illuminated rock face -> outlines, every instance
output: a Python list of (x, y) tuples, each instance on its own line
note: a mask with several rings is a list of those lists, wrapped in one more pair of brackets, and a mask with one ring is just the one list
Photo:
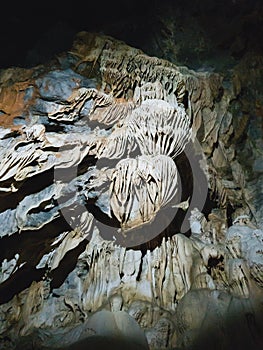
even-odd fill
[[(1, 263), (0, 286), (0, 343), (2, 349), (36, 349), (90, 346), (96, 342), (103, 347), (108, 338), (117, 346), (135, 349), (161, 349), (205, 347), (230, 349), (242, 344), (262, 345), (262, 289), (263, 239), (260, 189), (262, 177), (259, 148), (260, 140), (256, 127), (243, 114), (238, 124), (235, 104), (242, 89), (244, 68), (236, 66), (234, 78), (226, 84), (219, 73), (197, 72), (145, 54), (111, 37), (82, 32), (77, 35), (70, 52), (61, 53), (53, 63), (29, 69), (8, 69), (1, 72), (0, 114), (0, 181)], [(241, 145), (243, 153), (250, 154), (249, 160), (240, 158)], [(240, 144), (245, 134), (246, 141)], [(251, 146), (252, 137), (255, 147)]]

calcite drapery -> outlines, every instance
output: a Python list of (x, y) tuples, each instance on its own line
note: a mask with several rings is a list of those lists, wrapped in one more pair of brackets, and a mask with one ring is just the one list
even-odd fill
[[(1, 345), (3, 349), (14, 349), (23, 343), (25, 348), (57, 348), (62, 345), (60, 338), (65, 336), (69, 345), (95, 335), (89, 328), (89, 321), (98, 310), (111, 310), (111, 298), (116, 295), (122, 299), (121, 310), (133, 317), (144, 331), (151, 349), (193, 346), (203, 332), (207, 334), (208, 322), (219, 333), (225, 335), (226, 349), (231, 345), (227, 334), (235, 329), (231, 320), (243, 307), (242, 320), (249, 314), (255, 321), (254, 325), (250, 318), (241, 325), (247, 338), (260, 345), (262, 325), (260, 321), (262, 290), (262, 237), (260, 200), (250, 195), (254, 183), (247, 183), (244, 165), (235, 155), (237, 146), (232, 143), (234, 117), (230, 110), (231, 101), (237, 98), (238, 90), (235, 86), (224, 85), (222, 76), (215, 73), (195, 72), (154, 57), (149, 57), (142, 52), (110, 37), (82, 32), (76, 38), (71, 51), (83, 57), (82, 63), (71, 53), (63, 53), (52, 66), (36, 67), (28, 71), (18, 70), (1, 73), (3, 116), (8, 115), (8, 124), (1, 127), (1, 199), (2, 275), (0, 289)], [(111, 208), (119, 222), (129, 223), (131, 210), (120, 216), (121, 205), (115, 201), (117, 184), (111, 180), (119, 179), (119, 164), (142, 163), (136, 170), (141, 170), (141, 177), (130, 174), (132, 181), (123, 182), (120, 193), (133, 197), (147, 191), (149, 203), (142, 203), (140, 214), (142, 221), (149, 218), (163, 204), (173, 205), (172, 196), (176, 190), (176, 181), (170, 183), (171, 178), (179, 177), (175, 165), (180, 165), (177, 154), (190, 139), (199, 138), (202, 152), (201, 162), (217, 208), (200, 207), (195, 210), (190, 196), (188, 212), (192, 231), (190, 237), (174, 231), (169, 237), (163, 237), (152, 247), (125, 247), (125, 236), (120, 242), (103, 238), (99, 213), (106, 214), (108, 227), (117, 237), (119, 232), (112, 219)], [(10, 79), (19, 84), (19, 112), (7, 110), (6, 95), (11, 87)], [(153, 166), (159, 167), (165, 187), (159, 184), (159, 174)], [(178, 143), (176, 129), (181, 126), (182, 141)], [(34, 76), (35, 82), (24, 83), (29, 73)], [(133, 180), (144, 183), (145, 187), (133, 187)], [(248, 215), (253, 222), (243, 221), (240, 216)], [(139, 119), (145, 124), (145, 129), (135, 122)], [(124, 186), (129, 184), (134, 191), (126, 191)], [(156, 123), (151, 124), (150, 117), (155, 115)], [(17, 283), (27, 276), (29, 282)], [(164, 124), (168, 119), (172, 128)], [(149, 138), (142, 142), (145, 133)]]
[(110, 193), (110, 205), (113, 212), (121, 224), (122, 228), (132, 228), (152, 220), (161, 207), (166, 205), (175, 195), (177, 191), (177, 170), (175, 165), (170, 157), (163, 155), (155, 156), (140, 156), (135, 159), (124, 159), (117, 163), (111, 178)]

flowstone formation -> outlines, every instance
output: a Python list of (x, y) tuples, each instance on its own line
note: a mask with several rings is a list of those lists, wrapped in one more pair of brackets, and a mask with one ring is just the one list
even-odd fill
[[(62, 53), (49, 62), (29, 69), (12, 68), (1, 71), (0, 112), (0, 151), (1, 155), (0, 178), (1, 265), (0, 284), (0, 349), (55, 349), (104, 348), (108, 346), (118, 349), (196, 349), (209, 347), (215, 349), (252, 348), (262, 348), (263, 222), (261, 189), (262, 181), (259, 122), (253, 109), (249, 116), (250, 99), (244, 92), (244, 72), (249, 72), (249, 65), (245, 61), (234, 69), (233, 76), (226, 81), (222, 74), (211, 72), (197, 72), (145, 54), (141, 51), (111, 37), (94, 33), (80, 32), (76, 37), (71, 50)], [(257, 84), (262, 76), (262, 67), (251, 77)], [(249, 161), (243, 159), (240, 151), (250, 155)]]

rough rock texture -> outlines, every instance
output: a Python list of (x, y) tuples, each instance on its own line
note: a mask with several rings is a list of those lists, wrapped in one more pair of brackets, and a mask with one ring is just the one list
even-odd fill
[[(262, 58), (255, 56), (245, 57), (226, 80), (222, 74), (208, 71), (198, 72), (146, 54), (111, 37), (94, 33), (80, 32), (76, 37), (71, 50), (62, 53), (46, 64), (27, 69), (11, 68), (2, 71), (0, 77), (0, 151), (1, 155), (0, 178), (1, 266), (0, 283), (0, 349), (57, 349), (89, 346), (115, 344), (116, 348), (147, 349), (183, 349), (200, 348), (227, 349), (252, 347), (259, 350), (262, 346), (263, 229), (262, 194), (262, 136), (260, 132), (262, 112)], [(247, 87), (247, 75), (252, 83)]]

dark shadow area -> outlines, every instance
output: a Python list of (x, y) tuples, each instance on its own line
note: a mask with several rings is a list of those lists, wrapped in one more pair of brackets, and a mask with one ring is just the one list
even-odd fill
[(64, 257), (60, 262), (58, 267), (55, 269), (51, 271), (49, 275), (52, 280), (50, 284), (51, 291), (52, 290), (58, 288), (61, 286), (69, 274), (69, 273), (73, 271), (76, 265), (79, 255), (85, 250), (87, 243), (88, 243), (86, 239), (80, 243), (77, 247), (67, 252)]
[(26, 264), (7, 280), (2, 283), (0, 289), (0, 305), (6, 303), (12, 299), (15, 295), (21, 292), (27, 288), (31, 285), (33, 281), (37, 282), (41, 280), (45, 273), (45, 269), (38, 269), (31, 267)]
[(81, 341), (68, 347), (64, 348), (60, 348), (59, 350), (94, 350), (92, 349), (101, 350), (109, 349), (112, 350), (145, 350), (145, 347), (142, 346), (134, 343), (132, 341), (124, 339), (123, 338), (119, 339), (108, 336), (94, 336), (89, 338), (88, 338)]
[(73, 4), (63, 4), (56, 2), (46, 1), (42, 3), (18, 3), (14, 6), (10, 3), (5, 3), (5, 16), (2, 16), (0, 45), (1, 49), (0, 68), (5, 68), (13, 66), (24, 67), (29, 67), (44, 63), (50, 60), (57, 54), (70, 49), (74, 38), (77, 32), (82, 31), (100, 32), (106, 30), (106, 28), (121, 21), (129, 23), (136, 23), (141, 12), (145, 16), (151, 7), (146, 0), (128, 2), (124, 2), (120, 0), (111, 0), (113, 1), (100, 3), (96, 2), (90, 2), (84, 3), (78, 0)]
[(228, 227), (232, 226), (232, 215), (235, 211), (236, 208), (233, 208), (233, 207), (229, 202), (226, 209), (227, 221)]
[[(123, 337), (117, 338), (118, 337), (106, 336), (94, 335), (94, 336), (84, 339), (78, 342), (65, 347), (56, 348), (57, 350), (103, 350), (107, 349), (112, 350), (146, 350), (146, 347), (135, 343), (133, 341), (124, 339)], [(27, 338), (27, 348), (23, 344), (16, 346), (15, 350), (28, 350), (34, 348), (29, 348), (28, 341), (29, 343), (29, 335)], [(51, 350), (55, 348), (39, 347), (35, 350)]]
[[(172, 60), (195, 69), (211, 68), (221, 70), (227, 67), (229, 68), (249, 51), (263, 54), (263, 44), (261, 38), (263, 34), (263, 5), (261, 0), (223, 0), (218, 2), (207, 0), (202, 1), (194, 0), (154, 0), (150, 2), (146, 0), (123, 1), (119, 0), (113, 0), (107, 3), (89, 2), (84, 6), (83, 2), (78, 1), (70, 6), (48, 1), (40, 4), (17, 3), (15, 7), (10, 3), (5, 4), (5, 16), (2, 16), (0, 45), (1, 49), (0, 67), (4, 68), (13, 66), (30, 67), (49, 61), (57, 54), (70, 49), (76, 33), (82, 31), (98, 32), (110, 35), (130, 45), (141, 49), (150, 55)], [(170, 22), (174, 18), (174, 25)]]
[(21, 231), (20, 233), (16, 233), (10, 236), (6, 236), (0, 239), (1, 250), (0, 251), (0, 262), (5, 258), (9, 259), (13, 258), (17, 252), (20, 256), (20, 261), (32, 261), (37, 262), (39, 257), (37, 253), (49, 251), (49, 245), (51, 241), (61, 233), (71, 229), (69, 225), (62, 216), (55, 219), (51, 222), (39, 229)]
[(1, 192), (0, 199), (0, 213), (8, 209), (15, 209), (20, 202), (27, 196), (32, 194), (37, 193), (46, 188), (52, 184), (54, 180), (54, 173), (53, 169), (46, 171), (36, 175), (32, 178), (30, 177), (23, 181), (17, 183), (18, 191), (14, 192), (5, 193)]
[[(118, 220), (113, 215), (111, 218), (105, 213), (96, 205), (97, 197), (88, 200), (85, 206), (88, 212), (89, 212), (93, 215), (97, 222), (98, 227), (100, 227), (100, 223), (109, 227), (109, 231), (112, 228), (120, 228), (120, 224)], [(109, 235), (108, 234), (106, 238), (103, 236), (104, 229), (103, 228), (101, 232), (102, 238), (106, 239), (113, 238)]]
[(56, 219), (39, 230), (25, 231), (8, 236), (3, 237), (0, 241), (1, 248), (0, 253), (0, 261), (6, 258), (8, 260), (14, 258), (15, 254), (19, 254), (19, 258), (17, 264), (19, 265), (26, 261), (24, 265), (15, 272), (5, 281), (0, 285), (0, 304), (5, 303), (12, 299), (15, 295), (19, 293), (29, 286), (34, 281), (39, 281), (43, 276), (45, 272), (45, 269), (36, 269), (35, 267), (39, 262), (43, 255), (49, 253), (51, 250), (51, 244), (55, 237), (59, 236), (60, 233), (70, 230), (68, 223), (61, 217)]
[(202, 350), (206, 349), (221, 350), (263, 350), (263, 314), (259, 319), (255, 319), (255, 315), (248, 312), (245, 315), (237, 313), (231, 315), (225, 318), (223, 326), (225, 334), (220, 334), (219, 327), (213, 324), (204, 332), (199, 334), (194, 344), (186, 350)]
[(89, 167), (96, 165), (97, 161), (97, 159), (93, 156), (88, 154), (81, 162), (81, 163), (78, 164), (77, 175), (78, 176), (83, 174), (86, 173)]
[(210, 290), (205, 288), (203, 289), (192, 289), (187, 293), (183, 297), (179, 302), (174, 317), (176, 324), (178, 339), (178, 344), (181, 350), (202, 350), (206, 349), (221, 350), (259, 350), (263, 348), (263, 304), (260, 296), (257, 297), (250, 295), (249, 299), (242, 297), (235, 296), (222, 290)]

